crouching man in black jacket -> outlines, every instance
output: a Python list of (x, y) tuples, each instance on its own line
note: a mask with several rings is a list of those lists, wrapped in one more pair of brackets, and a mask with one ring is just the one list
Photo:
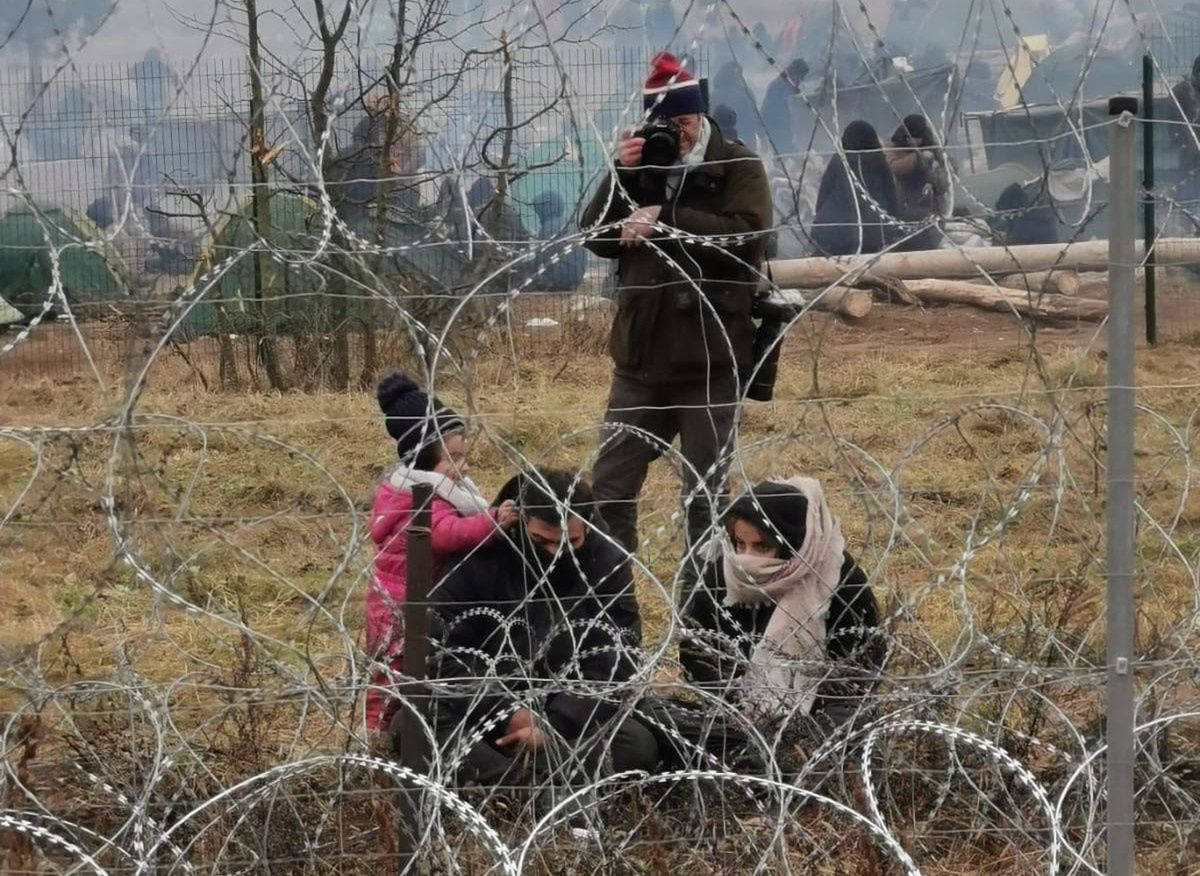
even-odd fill
[(610, 771), (653, 770), (661, 758), (655, 736), (629, 709), (625, 686), (634, 674), (642, 627), (627, 554), (606, 537), (588, 485), (565, 472), (546, 470), (519, 475), (508, 483), (495, 501), (515, 500), (522, 520), (509, 539), (498, 540), (464, 558), (434, 590), (433, 715), (444, 763), (462, 762), (457, 775), (462, 784), (528, 785), (547, 780), (566, 785)]

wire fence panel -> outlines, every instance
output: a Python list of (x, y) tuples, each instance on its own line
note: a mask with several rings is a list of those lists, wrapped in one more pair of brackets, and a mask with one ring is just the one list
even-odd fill
[[(18, 151), (21, 187), (0, 199), (7, 221), (5, 249), (39, 248), (37, 221), (21, 217), (31, 207), (51, 217), (57, 231), (100, 251), (87, 272), (66, 278), (73, 298), (85, 304), (107, 299), (108, 273), (140, 299), (167, 300), (231, 250), (220, 239), (251, 220), (250, 76), (243, 60), (203, 59), (183, 78), (160, 61), (85, 68), (45, 85), (27, 69), (10, 69), (0, 80), (0, 105), (9, 116), (24, 118)], [(489, 199), (501, 150), (508, 149), (508, 186), (499, 241), (507, 252), (527, 253), (566, 230), (606, 158), (615, 125), (637, 126), (641, 103), (631, 103), (646, 62), (646, 54), (617, 48), (560, 49), (564, 77), (546, 50), (524, 52), (510, 64), (508, 95), (513, 131), (505, 144), (504, 62), (432, 55), (410, 74), (404, 98), (412, 129), (396, 133), (406, 152), (400, 234), (418, 268), (436, 274), (458, 270), (490, 244), (474, 237), (462, 214), (480, 209)], [(276, 186), (288, 200), (286, 220), (319, 202), (321, 177), (309, 101), (320, 71), (310, 67), (266, 72), (263, 124)], [(379, 175), (367, 141), (382, 134), (370, 118), (386, 94), (386, 70), (339, 67), (328, 88), (329, 130), (324, 149), (326, 196), (368, 199), (373, 186), (363, 176)], [(579, 248), (563, 258), (522, 306), (521, 332), (535, 342), (576, 317), (580, 306), (548, 292), (597, 295), (608, 285), (605, 265)], [(67, 350), (43, 365), (51, 376), (77, 373), (85, 362)], [(536, 269), (537, 256), (525, 258), (525, 275)]]

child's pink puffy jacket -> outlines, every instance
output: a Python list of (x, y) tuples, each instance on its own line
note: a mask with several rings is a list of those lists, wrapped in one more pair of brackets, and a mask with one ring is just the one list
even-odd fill
[[(392, 638), (394, 621), (398, 616), (406, 596), (407, 528), (413, 516), (413, 496), (411, 490), (396, 488), (386, 480), (377, 488), (368, 529), (376, 546), (374, 580), (369, 584), (365, 604), (365, 625), (369, 650), (375, 652)], [(450, 503), (435, 494), (431, 509), (431, 535), (434, 581), (439, 579), (446, 561), (485, 543), (497, 530), (495, 508), (486, 513), (464, 516)], [(393, 649), (385, 646), (385, 654)]]

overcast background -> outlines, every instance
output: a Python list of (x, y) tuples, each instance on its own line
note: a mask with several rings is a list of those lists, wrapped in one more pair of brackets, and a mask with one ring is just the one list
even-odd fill
[[(242, 53), (238, 43), (229, 37), (240, 29), (242, 0), (1, 0), (0, 5), (0, 36), (10, 33), (23, 13), (26, 1), (33, 4), (21, 27), (0, 47), (0, 65), (27, 64), (31, 48), (53, 58), (56, 41), (48, 25), (47, 4), (57, 21), (68, 23), (73, 35), (68, 41), (80, 63), (137, 60), (153, 47), (159, 50), (177, 70), (199, 55), (234, 58)], [(1085, 29), (1092, 10), (1108, 11), (1114, 0), (1007, 0), (1023, 33), (1040, 33), (1053, 26), (1060, 40), (1070, 31)], [(962, 24), (975, 1), (985, 3), (985, 26), (992, 27), (992, 9), (1003, 19), (1002, 0), (866, 0), (874, 25), (885, 32), (893, 15), (917, 19), (928, 13), (943, 27), (950, 23)], [(464, 28), (459, 43), (476, 46), (496, 37), (503, 27), (511, 34), (532, 27), (538, 20), (528, 3), (490, 2), (484, 10), (466, 0), (452, 0), (457, 21), (465, 23), (487, 18), (486, 24)], [(296, 54), (312, 36), (297, 8), (311, 15), (311, 0), (259, 0), (265, 40), (273, 51), (285, 57)], [(831, 1), (734, 0), (733, 7), (749, 26), (761, 22), (772, 35), (826, 17)], [(700, 34), (709, 47), (725, 43), (722, 32), (731, 20), (721, 3), (674, 2), (676, 18), (684, 18), (685, 43)], [(356, 24), (365, 42), (383, 43), (394, 0), (380, 0)], [(619, 0), (601, 5), (592, 17), (632, 29), (638, 17), (639, 0)], [(1133, 0), (1132, 6), (1146, 24), (1158, 16), (1194, 4), (1183, 0)], [(1134, 34), (1125, 0), (1117, 0), (1108, 34), (1110, 39)], [(556, 28), (565, 16), (554, 16), (550, 0), (537, 0)], [(847, 17), (860, 20), (856, 2), (844, 2)], [(627, 31), (621, 43), (636, 46), (639, 35)], [(921, 32), (903, 35), (919, 44)], [(337, 10), (335, 0), (326, 4)]]

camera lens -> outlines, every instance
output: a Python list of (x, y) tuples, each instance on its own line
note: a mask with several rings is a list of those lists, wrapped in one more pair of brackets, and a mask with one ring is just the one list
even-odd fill
[(658, 121), (645, 126), (641, 133), (645, 140), (643, 145), (641, 162), (643, 166), (654, 167), (666, 167), (675, 163), (679, 157), (680, 136), (678, 128), (670, 122)]

